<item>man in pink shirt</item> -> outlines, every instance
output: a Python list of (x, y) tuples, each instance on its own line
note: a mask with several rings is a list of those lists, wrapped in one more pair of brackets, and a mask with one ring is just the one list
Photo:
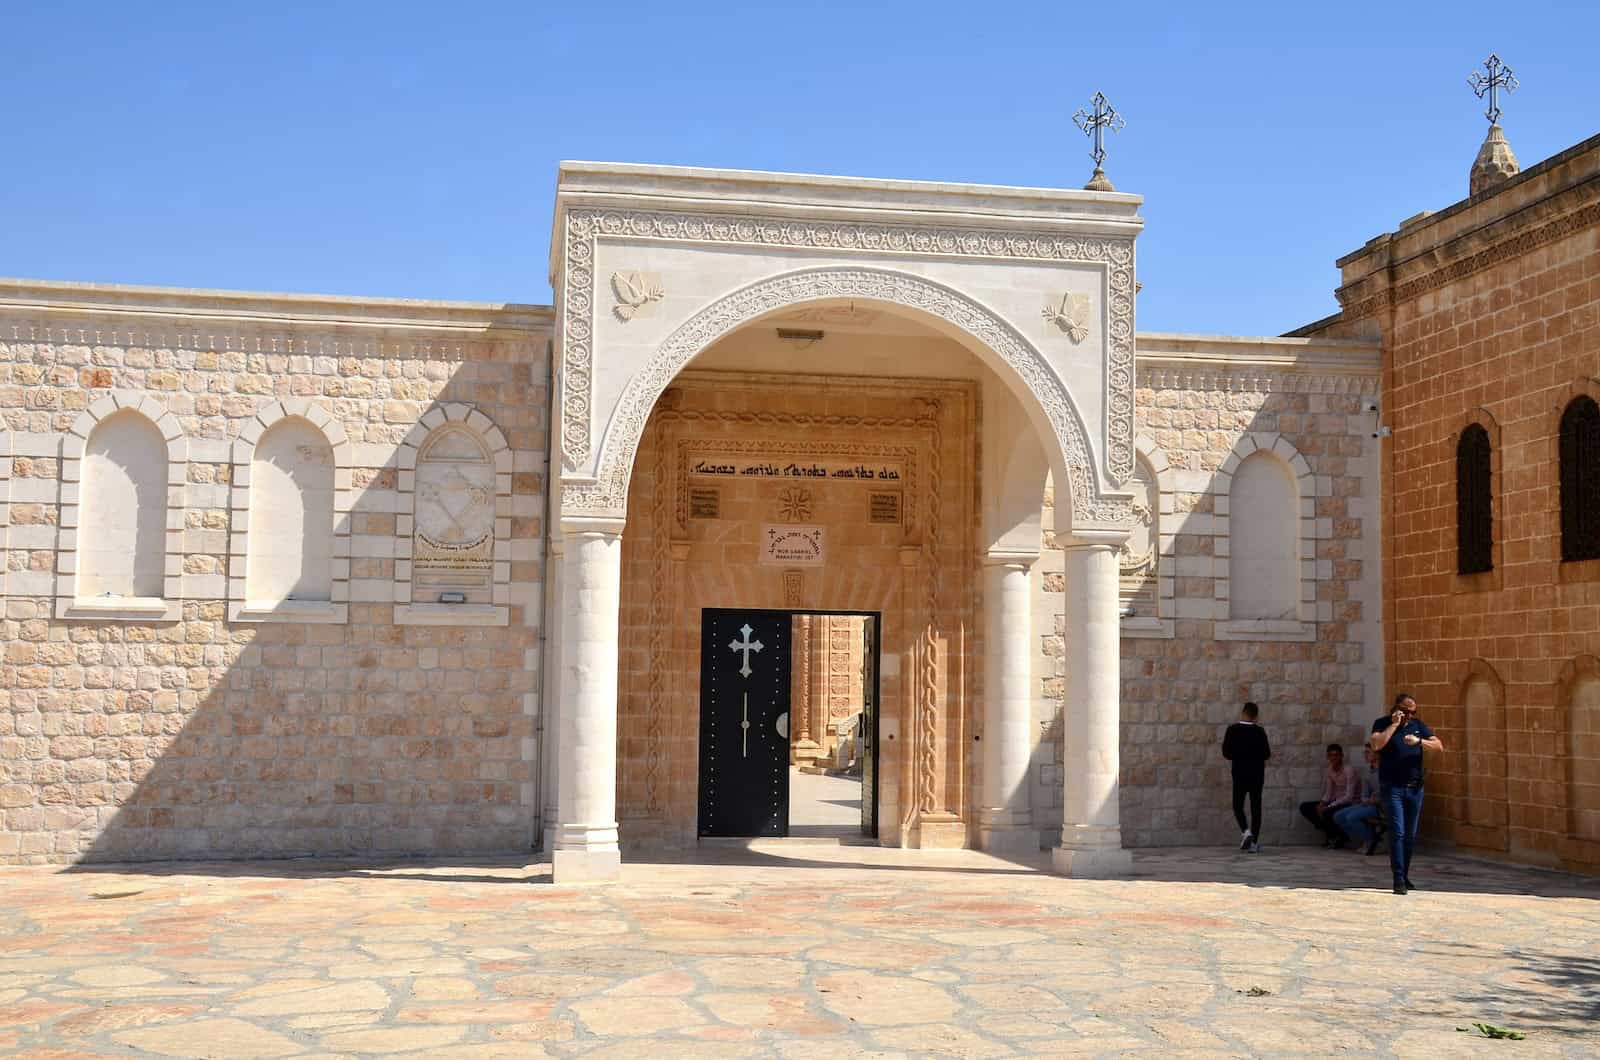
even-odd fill
[(1359, 801), (1362, 795), (1361, 780), (1356, 770), (1344, 761), (1344, 753), (1341, 744), (1328, 744), (1326, 751), (1327, 766), (1324, 773), (1320, 800), (1301, 802), (1299, 812), (1315, 827), (1324, 834), (1323, 847), (1343, 848), (1348, 840), (1333, 818), (1338, 811)]

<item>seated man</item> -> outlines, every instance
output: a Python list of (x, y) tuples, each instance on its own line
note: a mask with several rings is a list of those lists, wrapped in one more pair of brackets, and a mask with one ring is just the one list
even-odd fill
[(1302, 815), (1324, 834), (1323, 847), (1343, 848), (1346, 843), (1345, 834), (1337, 827), (1333, 816), (1337, 811), (1353, 804), (1360, 799), (1360, 779), (1354, 768), (1345, 762), (1341, 744), (1333, 743), (1326, 748), (1327, 767), (1324, 773), (1322, 792), (1320, 800), (1300, 803), (1299, 809)]
[(1369, 740), (1365, 746), (1366, 776), (1361, 780), (1364, 793), (1358, 802), (1334, 813), (1334, 823), (1340, 832), (1355, 839), (1358, 845), (1365, 843), (1367, 856), (1375, 854), (1382, 825), (1382, 814), (1379, 802), (1378, 752), (1373, 749)]

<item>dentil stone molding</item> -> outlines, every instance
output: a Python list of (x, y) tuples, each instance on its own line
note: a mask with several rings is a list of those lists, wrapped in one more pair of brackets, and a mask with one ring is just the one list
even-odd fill
[[(916, 276), (870, 267), (829, 266), (776, 275), (729, 294), (698, 312), (668, 336), (649, 361), (628, 382), (617, 405), (594, 479), (565, 479), (561, 488), (563, 518), (621, 518), (626, 510), (628, 478), (652, 407), (680, 370), (699, 352), (746, 322), (796, 303), (835, 298), (869, 299), (922, 310), (955, 325), (994, 351), (1025, 383), (1041, 405), (1064, 456), (1069, 475), (1073, 525), (1125, 529), (1132, 521), (1131, 498), (1099, 492), (1086, 429), (1066, 387), (1042, 355), (1014, 328), (985, 307), (957, 291)], [(591, 328), (588, 321), (590, 268), (592, 246), (571, 236), (572, 226), (585, 218), (569, 218), (568, 308), (563, 387), (564, 454), (569, 470), (589, 459)], [(1131, 294), (1124, 294), (1127, 313), (1112, 325), (1127, 358), (1111, 368), (1113, 420), (1127, 436), (1110, 450), (1128, 466), (1115, 476), (1120, 482), (1131, 474), (1133, 457)], [(1069, 247), (1096, 244), (1110, 254), (1120, 246), (1120, 273), (1131, 288), (1131, 245), (1104, 240), (1055, 241)], [(763, 230), (808, 230), (824, 226), (751, 221), (739, 223)], [(624, 217), (607, 214), (606, 229), (623, 227)], [(646, 215), (627, 223), (664, 222), (660, 216)], [(692, 224), (703, 230), (714, 221), (695, 217)], [(903, 231), (889, 230), (897, 241), (911, 238)], [(833, 226), (854, 230), (859, 241), (861, 226)], [(996, 236), (1014, 243), (1035, 241)]]
[[(1104, 266), (1107, 273), (1107, 313), (1105, 434), (1107, 471), (1113, 484), (1123, 484), (1133, 472), (1134, 358), (1134, 260), (1132, 239), (1042, 235), (974, 228), (944, 228), (821, 220), (785, 220), (752, 216), (621, 211), (573, 211), (566, 214), (564, 280), (561, 291), (563, 323), (561, 377), (562, 456), (568, 472), (586, 466), (592, 453), (592, 406), (594, 271), (597, 240), (603, 236), (746, 245), (756, 247), (819, 248), (848, 253), (896, 254), (1080, 263)], [(1011, 333), (1020, 347), (1037, 359), (1027, 343), (991, 314), (977, 310), (991, 325)], [(915, 305), (960, 324), (935, 303)], [(629, 464), (643, 419), (627, 444)], [(945, 294), (975, 310), (977, 306), (950, 290)], [(884, 293), (861, 292), (862, 297), (884, 297)], [(1086, 516), (1094, 507), (1075, 508)], [(1046, 392), (1034, 387), (1043, 402)]]

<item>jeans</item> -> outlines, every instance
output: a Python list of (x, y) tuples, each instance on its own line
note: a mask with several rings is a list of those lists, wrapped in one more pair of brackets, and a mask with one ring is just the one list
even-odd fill
[[(1241, 832), (1249, 832), (1258, 843), (1260, 839), (1262, 780), (1235, 778), (1233, 782), (1233, 811)], [(1248, 796), (1250, 807), (1250, 817), (1248, 827), (1244, 812), (1245, 801)]]
[(1420, 785), (1414, 787), (1383, 785), (1380, 798), (1389, 832), (1389, 847), (1391, 867), (1396, 882), (1408, 879), (1424, 793)]
[(1340, 806), (1329, 807), (1326, 812), (1319, 812), (1319, 803), (1313, 800), (1299, 803), (1299, 813), (1330, 840), (1344, 839), (1344, 834), (1336, 823), (1336, 814), (1346, 807)]
[(1342, 808), (1334, 814), (1334, 820), (1337, 827), (1356, 841), (1358, 845), (1371, 842), (1374, 837), (1374, 831), (1366, 822), (1377, 819), (1381, 812), (1378, 804), (1358, 804)]

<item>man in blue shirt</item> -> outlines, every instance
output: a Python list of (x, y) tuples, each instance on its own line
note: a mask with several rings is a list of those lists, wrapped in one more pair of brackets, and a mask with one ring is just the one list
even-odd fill
[(1379, 753), (1380, 804), (1386, 817), (1394, 893), (1402, 896), (1413, 888), (1409, 873), (1423, 798), (1423, 748), (1439, 752), (1445, 750), (1442, 741), (1416, 716), (1417, 704), (1409, 694), (1402, 692), (1396, 698), (1392, 713), (1373, 722), (1370, 746)]

